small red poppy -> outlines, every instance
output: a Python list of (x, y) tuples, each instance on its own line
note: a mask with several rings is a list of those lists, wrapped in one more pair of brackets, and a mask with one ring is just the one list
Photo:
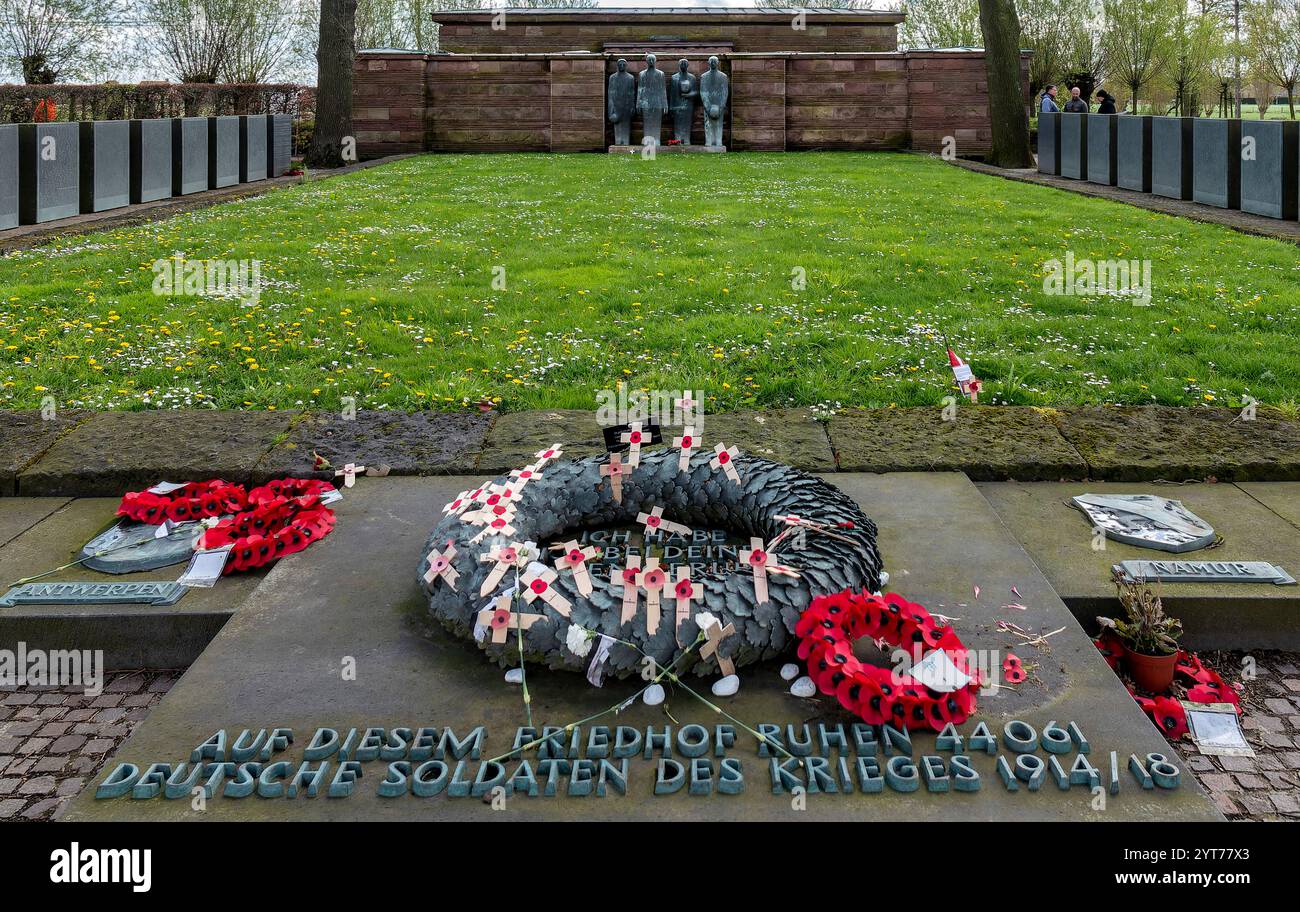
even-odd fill
[(1022, 682), (1028, 677), (1023, 667), (1022, 661), (1015, 654), (1008, 653), (1002, 664), (1003, 674), (1005, 680), (1009, 683), (1014, 684), (1018, 684)]

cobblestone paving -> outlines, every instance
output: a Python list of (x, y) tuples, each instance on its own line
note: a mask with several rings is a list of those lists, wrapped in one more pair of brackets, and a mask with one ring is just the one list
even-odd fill
[(1179, 746), (1187, 765), (1221, 811), (1231, 820), (1300, 820), (1300, 653), (1260, 651), (1251, 653), (1235, 652), (1202, 652), (1199, 657), (1231, 683), (1241, 678), (1244, 659), (1249, 656), (1254, 659), (1256, 680), (1245, 682), (1242, 725), (1256, 757), (1202, 757), (1186, 738)]
[(0, 688), (0, 821), (49, 820), (58, 816), (67, 802), (101, 771), (111, 756), (179, 678), (180, 671), (112, 673), (106, 676), (102, 694), (85, 694), (82, 687), (30, 686)]

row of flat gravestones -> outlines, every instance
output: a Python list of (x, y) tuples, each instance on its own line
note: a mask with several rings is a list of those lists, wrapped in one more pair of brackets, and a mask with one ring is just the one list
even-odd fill
[(0, 230), (199, 192), (283, 175), (290, 167), (292, 125), (290, 115), (247, 115), (37, 124), (0, 125)]
[(1278, 219), (1296, 220), (1300, 207), (1300, 122), (1072, 113), (1039, 113), (1039, 172), (1261, 215)]

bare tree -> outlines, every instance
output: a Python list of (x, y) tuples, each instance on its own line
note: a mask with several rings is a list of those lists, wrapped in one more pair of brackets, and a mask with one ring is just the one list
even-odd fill
[(103, 68), (109, 57), (109, 27), (119, 10), (116, 0), (0, 0), (0, 64), (22, 78), (27, 84), (42, 84), (89, 78)]
[(230, 68), (235, 33), (239, 27), (238, 0), (141, 0), (139, 9), (142, 17), (148, 25), (151, 37), (172, 75), (183, 82), (214, 83)]
[(906, 18), (899, 28), (899, 46), (910, 49), (921, 48), (971, 47), (981, 44), (978, 0), (903, 0), (902, 5)]
[(1249, 37), (1246, 43), (1254, 70), (1283, 89), (1287, 97), (1290, 119), (1296, 118), (1295, 101), (1296, 88), (1300, 80), (1300, 0), (1255, 0), (1244, 7), (1243, 18), (1247, 25)]
[(1223, 24), (1217, 12), (1200, 13), (1190, 6), (1180, 6), (1175, 9), (1170, 28), (1168, 51), (1167, 78), (1168, 87), (1172, 94), (1172, 110), (1179, 116), (1194, 116), (1198, 110), (1201, 96), (1216, 82), (1211, 64), (1224, 53), (1224, 35)]
[(230, 45), (220, 77), (223, 81), (238, 83), (256, 83), (269, 81), (291, 62), (296, 50), (301, 28), (294, 0), (243, 0), (234, 12), (238, 18), (230, 35)]

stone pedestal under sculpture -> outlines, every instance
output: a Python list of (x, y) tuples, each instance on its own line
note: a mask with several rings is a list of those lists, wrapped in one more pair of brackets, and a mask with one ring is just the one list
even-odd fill
[(660, 138), (663, 112), (668, 108), (664, 74), (656, 66), (656, 56), (649, 53), (646, 57), (647, 68), (639, 75), (637, 93), (637, 107), (643, 118), (643, 145), (650, 139), (658, 146)]
[(705, 142), (707, 146), (722, 147), (724, 121), (729, 93), (729, 78), (718, 68), (719, 62), (717, 56), (711, 56), (708, 61), (709, 69), (699, 78), (700, 96), (704, 111)]
[(698, 94), (698, 81), (689, 71), (689, 62), (684, 58), (678, 61), (678, 71), (673, 75), (669, 87), (669, 107), (673, 114), (674, 138), (679, 144), (690, 145), (696, 98)]
[(614, 129), (614, 144), (624, 146), (630, 145), (631, 125), (637, 102), (637, 91), (636, 78), (627, 71), (627, 59), (619, 59), (616, 65), (618, 70), (609, 76), (607, 87), (607, 116)]

